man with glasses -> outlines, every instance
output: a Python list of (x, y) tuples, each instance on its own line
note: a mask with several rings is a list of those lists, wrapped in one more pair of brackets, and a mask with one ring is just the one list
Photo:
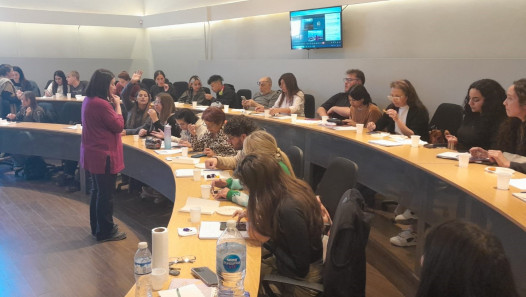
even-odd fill
[(253, 98), (248, 100), (242, 101), (242, 104), (245, 109), (252, 108), (262, 107), (266, 109), (272, 107), (275, 102), (278, 98), (280, 93), (277, 91), (272, 90), (272, 81), (270, 77), (262, 77), (257, 83), (259, 87), (259, 91), (254, 94)]
[(348, 98), (348, 92), (354, 85), (361, 84), (363, 85), (365, 82), (365, 78), (364, 74), (361, 70), (355, 69), (351, 69), (346, 72), (346, 76), (343, 80), (344, 84), (344, 92), (336, 94), (330, 98), (320, 106), (317, 110), (318, 116), (329, 116), (333, 118), (344, 119), (348, 119), (350, 114), (350, 104)]

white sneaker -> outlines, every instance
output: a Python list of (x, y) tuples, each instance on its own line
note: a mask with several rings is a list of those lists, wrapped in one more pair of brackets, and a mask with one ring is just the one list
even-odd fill
[(416, 214), (409, 209), (406, 209), (403, 213), (396, 216), (395, 218), (395, 222), (401, 224), (408, 225), (415, 224), (419, 218), (415, 215)]
[(404, 230), (401, 232), (396, 236), (390, 238), (390, 243), (396, 246), (402, 247), (406, 247), (413, 246), (417, 244), (417, 237), (416, 233), (415, 233), (408, 229), (409, 230)]

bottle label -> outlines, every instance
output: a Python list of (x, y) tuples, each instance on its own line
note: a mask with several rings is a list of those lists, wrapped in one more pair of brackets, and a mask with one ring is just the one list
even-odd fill
[(137, 275), (141, 275), (150, 274), (151, 272), (151, 261), (147, 262), (143, 262), (141, 263), (135, 262), (135, 272)]
[(241, 265), (241, 260), (239, 256), (234, 254), (230, 254), (232, 255), (227, 255), (223, 260), (223, 266), (225, 270), (229, 273), (233, 273), (238, 271), (240, 269)]

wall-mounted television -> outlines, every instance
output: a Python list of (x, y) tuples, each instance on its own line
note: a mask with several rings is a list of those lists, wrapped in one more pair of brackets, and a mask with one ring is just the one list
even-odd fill
[(291, 49), (306, 49), (329, 48), (342, 48), (342, 6), (331, 7), (305, 10), (295, 11), (290, 11)]

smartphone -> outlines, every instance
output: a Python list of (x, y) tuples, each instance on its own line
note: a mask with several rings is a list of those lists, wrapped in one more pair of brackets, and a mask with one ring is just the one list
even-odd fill
[(245, 96), (241, 96), (242, 101), (245, 101), (246, 99), (246, 97)]
[(205, 153), (199, 153), (192, 155), (191, 158), (199, 158), (207, 156)]
[[(237, 223), (236, 227), (238, 231), (247, 231), (247, 227), (246, 222), (237, 222)], [(225, 230), (227, 222), (221, 222), (220, 225), (220, 230)]]
[(191, 271), (194, 276), (200, 279), (208, 286), (216, 286), (218, 285), (218, 281), (217, 276), (214, 272), (207, 267), (193, 267), (195, 268), (191, 268)]

